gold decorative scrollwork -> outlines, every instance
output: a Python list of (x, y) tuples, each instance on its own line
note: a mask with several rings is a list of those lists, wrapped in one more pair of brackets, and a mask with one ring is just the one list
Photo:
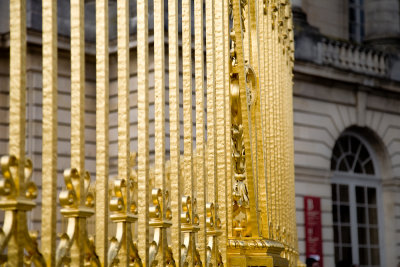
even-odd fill
[(67, 265), (71, 263), (71, 249), (74, 243), (83, 243), (85, 253), (84, 262), (85, 265), (94, 266), (101, 266), (98, 257), (95, 252), (93, 239), (88, 237), (86, 226), (86, 222), (87, 218), (94, 214), (94, 192), (90, 182), (90, 176), (88, 172), (83, 172), (82, 176), (76, 168), (64, 170), (64, 180), (66, 185), (66, 189), (62, 190), (59, 195), (60, 203), (62, 207), (61, 212), (62, 215), (67, 218), (67, 232), (62, 234), (60, 240), (56, 253), (56, 266)]
[(222, 234), (220, 230), (221, 228), (221, 222), (217, 215), (215, 211), (216, 210), (213, 203), (206, 203), (206, 219), (207, 237), (206, 260), (206, 267), (213, 266), (224, 266), (222, 259), (222, 253), (218, 250), (217, 241), (217, 237)]
[[(18, 177), (18, 170), (21, 164), (15, 156), (11, 155), (9, 156), (3, 156), (0, 160), (2, 177), (0, 179), (0, 208), (5, 210), (5, 214), (3, 226), (0, 230), (0, 253), (3, 253), (12, 238), (17, 242), (16, 246), (23, 247), (26, 251), (23, 261), (25, 265), (29, 266), (33, 263), (37, 266), (46, 266), (44, 259), (38, 248), (37, 237), (37, 233), (28, 231), (26, 212), (31, 210), (35, 207), (35, 203), (31, 201), (37, 197), (37, 186), (31, 181), (32, 171), (32, 163), (30, 159), (26, 158), (22, 172)], [(0, 264), (7, 262), (7, 255), (2, 254), (0, 257)], [(8, 254), (13, 251), (8, 247)]]
[(131, 153), (130, 158), (130, 175), (128, 179), (120, 178), (114, 179), (111, 191), (112, 193), (110, 199), (110, 209), (113, 213), (110, 217), (117, 225), (116, 232), (116, 236), (111, 238), (108, 253), (108, 266), (116, 266), (119, 262), (119, 256), (121, 248), (124, 244), (125, 239), (129, 244), (125, 244), (127, 251), (126, 251), (129, 261), (129, 266), (143, 266), (138, 252), (137, 245), (134, 241), (134, 232), (131, 225), (137, 221), (137, 204), (135, 200), (135, 196), (137, 193), (137, 174), (134, 169), (136, 162), (136, 153)]
[(193, 200), (193, 207), (192, 204), (192, 199), (188, 196), (182, 196), (182, 203), (181, 224), (181, 228), (183, 235), (183, 242), (181, 246), (181, 261), (184, 266), (190, 266), (190, 262), (194, 262), (193, 266), (202, 266), (199, 252), (196, 246), (195, 234), (200, 230), (199, 225), (199, 218), (196, 212), (196, 199)]
[[(248, 0), (240, 0), (240, 6), (241, 24), (241, 28), (244, 33), (246, 30), (245, 22), (246, 20), (246, 8), (248, 4)], [(233, 5), (232, 1), (234, 0), (229, 0), (229, 14), (231, 19), (233, 19)]]
[[(161, 264), (164, 257), (164, 266), (175, 266), (175, 261), (173, 257), (172, 250), (167, 241), (167, 228), (172, 225), (171, 221), (172, 213), (169, 207), (169, 194), (168, 190), (163, 191), (158, 188), (154, 188), (151, 193), (152, 204), (149, 208), (150, 226), (154, 228), (154, 238), (150, 245), (149, 254), (150, 266), (156, 266), (160, 263)], [(165, 210), (165, 216), (164, 213), (164, 208)]]
[[(233, 187), (233, 231), (235, 236), (249, 236), (251, 229), (247, 227), (247, 223), (250, 219), (249, 199), (246, 182), (245, 149), (244, 143), (242, 119), (240, 98), (239, 75), (232, 71), (230, 76), (231, 82), (231, 91), (230, 95), (231, 101), (231, 139), (232, 149), (233, 171), (234, 172), (233, 177), (235, 181)], [(247, 84), (255, 84), (255, 75), (253, 69), (246, 65), (246, 84), (247, 102), (248, 106), (253, 105), (256, 97), (256, 93), (252, 86), (247, 86)], [(235, 70), (237, 63), (236, 54), (235, 35), (233, 31), (231, 33), (231, 49), (230, 53), (231, 61), (231, 68)]]

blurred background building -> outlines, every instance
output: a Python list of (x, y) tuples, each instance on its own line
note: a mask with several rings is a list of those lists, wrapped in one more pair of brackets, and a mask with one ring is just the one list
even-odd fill
[[(294, 99), (294, 116), (296, 199), (299, 245), (302, 261), (312, 250), (313, 242), (322, 242), (320, 256), (324, 267), (334, 266), (340, 260), (363, 266), (396, 266), (400, 261), (400, 7), (399, 0), (292, 0), (295, 36)], [(34, 180), (40, 184), (41, 178), (42, 85), (41, 38), (41, 0), (27, 0), (28, 53), (27, 62), (27, 119), (30, 123), (27, 132), (27, 154), (34, 162)], [(62, 171), (70, 165), (70, 84), (69, 31), (70, 25), (69, 0), (58, 0), (59, 62), (59, 98), (58, 121), (59, 185), (63, 184)], [(85, 11), (86, 65), (86, 169), (95, 176), (95, 1), (86, 1)], [(0, 155), (7, 154), (8, 149), (9, 63), (9, 0), (1, 0), (0, 5)], [(116, 0), (110, 0), (110, 174), (116, 174), (117, 139), (116, 23)], [(136, 2), (131, 0), (131, 62), (130, 95), (132, 132), (137, 132), (137, 89), (136, 48)], [(319, 200), (321, 221), (313, 224), (320, 230), (320, 240), (305, 240), (310, 222), (306, 223), (308, 197)], [(152, 40), (150, 36), (150, 145), (154, 147), (154, 84), (152, 60)], [(40, 204), (31, 214), (31, 228), (40, 229)], [(133, 135), (131, 139), (131, 151), (137, 151), (137, 137)], [(153, 18), (149, 17), (150, 35), (153, 25)]]
[(294, 0), (292, 4), (295, 28), (294, 107), (294, 120), (297, 217), (300, 251), (306, 254), (307, 248), (303, 196), (315, 196), (321, 200), (323, 266), (334, 266), (336, 262), (342, 260), (362, 266), (396, 266), (400, 261), (400, 45), (400, 13), (398, 0)]

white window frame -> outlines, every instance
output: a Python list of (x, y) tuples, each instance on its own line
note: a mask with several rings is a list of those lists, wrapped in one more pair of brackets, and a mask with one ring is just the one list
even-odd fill
[(359, 255), (358, 232), (356, 199), (355, 186), (372, 187), (376, 189), (376, 199), (379, 241), (379, 246), (380, 266), (386, 266), (384, 240), (384, 230), (382, 194), (382, 181), (380, 175), (379, 163), (377, 164), (376, 156), (366, 140), (361, 136), (352, 132), (346, 132), (338, 138), (345, 136), (352, 136), (358, 139), (366, 148), (373, 162), (375, 174), (373, 175), (345, 172), (332, 170), (331, 184), (340, 184), (348, 186), (349, 195), (351, 236), (352, 252), (352, 257), (353, 261), (352, 264), (359, 264)]

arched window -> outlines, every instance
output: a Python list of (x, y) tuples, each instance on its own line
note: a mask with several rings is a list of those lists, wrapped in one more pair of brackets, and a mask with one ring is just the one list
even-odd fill
[(349, 10), (348, 8), (349, 15), (348, 20), (349, 18), (349, 39), (354, 42), (360, 43), (363, 41), (365, 33), (364, 20), (364, 0), (349, 0)]
[(353, 264), (357, 264), (361, 267), (381, 266), (381, 261), (382, 252), (380, 248), (380, 236), (378, 211), (380, 190), (376, 164), (374, 160), (374, 156), (366, 141), (362, 137), (350, 132), (341, 135), (334, 147), (331, 162), (331, 169), (333, 173), (332, 182), (332, 205), (334, 236), (335, 256), (335, 262), (342, 261)]

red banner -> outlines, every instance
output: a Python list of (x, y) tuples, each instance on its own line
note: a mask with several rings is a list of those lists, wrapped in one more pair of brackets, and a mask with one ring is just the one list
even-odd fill
[(321, 211), (320, 198), (318, 197), (305, 196), (304, 199), (305, 226), (306, 251), (306, 258), (310, 257), (315, 259), (319, 261), (320, 266), (323, 267), (322, 250), (322, 234)]

